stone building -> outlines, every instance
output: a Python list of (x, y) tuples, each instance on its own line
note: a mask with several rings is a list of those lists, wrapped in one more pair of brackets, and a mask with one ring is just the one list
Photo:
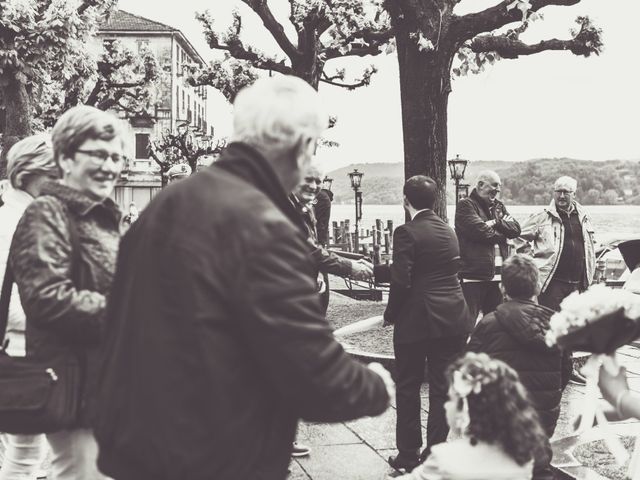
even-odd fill
[(96, 40), (98, 46), (110, 41), (119, 40), (126, 47), (136, 53), (148, 48), (156, 57), (163, 72), (158, 102), (148, 116), (132, 116), (122, 111), (119, 115), (127, 119), (130, 130), (129, 150), (126, 154), (131, 160), (127, 171), (123, 172), (122, 178), (115, 190), (115, 201), (126, 210), (132, 201), (141, 210), (161, 188), (161, 180), (158, 167), (148, 154), (148, 144), (151, 139), (158, 138), (163, 131), (175, 131), (177, 126), (189, 122), (196, 135), (213, 135), (213, 128), (210, 123), (207, 101), (209, 87), (191, 87), (184, 84), (184, 66), (195, 63), (203, 66), (205, 61), (181, 31), (171, 26), (120, 10), (115, 10), (100, 26)]

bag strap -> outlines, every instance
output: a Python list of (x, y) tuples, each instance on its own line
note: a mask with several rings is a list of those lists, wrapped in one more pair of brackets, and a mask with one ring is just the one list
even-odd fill
[(2, 285), (2, 289), (0, 293), (0, 351), (4, 351), (6, 349), (5, 338), (8, 321), (9, 306), (12, 288), (14, 281), (13, 273), (7, 257), (6, 268)]
[[(7, 257), (6, 267), (0, 295), (0, 352), (5, 350), (8, 342), (5, 339), (8, 325), (9, 309), (13, 284), (15, 283), (15, 279), (9, 259)], [(78, 231), (75, 222), (67, 210), (68, 226), (70, 236), (71, 254), (71, 276), (74, 281), (79, 278), (80, 260), (80, 244)]]

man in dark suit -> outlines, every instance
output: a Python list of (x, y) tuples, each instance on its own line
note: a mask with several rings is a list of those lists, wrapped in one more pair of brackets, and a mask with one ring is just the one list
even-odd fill
[[(404, 206), (413, 220), (395, 229), (393, 241), (393, 262), (391, 266), (391, 284), (388, 305), (384, 314), (385, 322), (394, 325), (394, 349), (396, 361), (396, 383), (397, 417), (396, 440), (399, 455), (389, 458), (390, 465), (399, 470), (410, 470), (428, 455), (432, 446), (445, 441), (449, 431), (443, 406), (447, 397), (447, 385), (445, 370), (452, 360), (463, 351), (468, 336), (473, 326), (462, 292), (458, 277), (460, 254), (457, 238), (452, 228), (432, 210), (437, 196), (437, 186), (433, 179), (425, 176), (413, 176), (404, 185)], [(429, 401), (426, 447), (419, 457), (422, 441), (420, 411), (420, 388), (424, 375), (425, 359), (428, 367)]]

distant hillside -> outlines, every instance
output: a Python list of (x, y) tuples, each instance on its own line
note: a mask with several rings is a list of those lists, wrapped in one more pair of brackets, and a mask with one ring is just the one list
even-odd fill
[[(480, 171), (489, 169), (497, 171), (501, 175), (503, 186), (502, 197), (512, 204), (540, 205), (550, 203), (554, 180), (565, 174), (574, 177), (578, 182), (578, 201), (586, 205), (601, 204), (640, 204), (640, 161), (626, 161), (614, 160), (602, 162), (558, 158), (556, 159), (539, 159), (522, 162), (490, 161), (479, 161), (469, 162), (465, 176), (465, 182), (472, 184)], [(363, 201), (369, 204), (398, 204), (402, 202), (402, 186), (404, 182), (403, 163), (376, 163), (374, 164), (355, 164), (332, 171), (327, 174), (334, 179), (333, 189), (336, 203), (353, 203), (353, 193), (347, 173), (355, 168), (364, 173), (362, 181)], [(453, 182), (449, 181), (447, 194), (448, 202), (453, 204), (454, 198)]]

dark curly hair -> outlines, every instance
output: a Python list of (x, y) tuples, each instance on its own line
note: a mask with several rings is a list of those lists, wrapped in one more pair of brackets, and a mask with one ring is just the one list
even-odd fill
[[(496, 360), (483, 353), (468, 353), (454, 362), (448, 369), (448, 380), (452, 382), (455, 371), (459, 371), (473, 383), (482, 383), (481, 390), (477, 393), (472, 392), (467, 395), (470, 421), (467, 432), (472, 442), (481, 441), (498, 445), (521, 466), (535, 458), (540, 459), (548, 457), (546, 449), (546, 436), (535, 411), (531, 404), (526, 390), (520, 382), (517, 372), (502, 361)], [(463, 401), (461, 397), (459, 409)]]

